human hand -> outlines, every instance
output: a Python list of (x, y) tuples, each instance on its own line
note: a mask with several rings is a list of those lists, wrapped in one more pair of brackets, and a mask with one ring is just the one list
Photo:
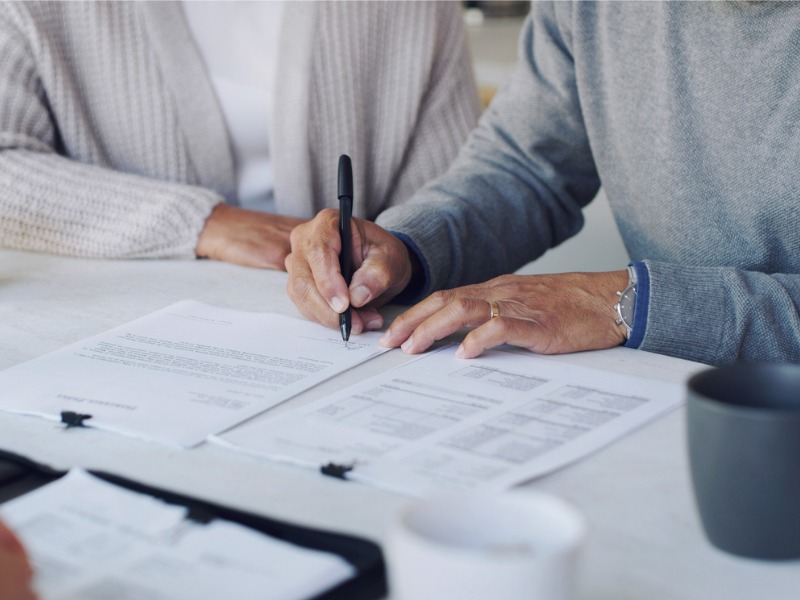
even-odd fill
[(31, 588), (32, 570), (25, 551), (19, 540), (4, 524), (0, 521), (0, 600), (35, 600), (35, 596)]
[(290, 233), (294, 227), (304, 222), (302, 219), (275, 214), (248, 210), (224, 204), (220, 204), (215, 207), (207, 220), (198, 240), (196, 251), (198, 257), (209, 258), (252, 267), (278, 269), (285, 270), (285, 260), (290, 251)]
[(383, 318), (376, 309), (390, 300), (406, 287), (412, 275), (412, 262), (407, 248), (401, 241), (376, 224), (357, 218), (352, 219), (352, 251), (354, 271), (349, 288), (341, 274), (339, 263), (341, 244), (338, 227), (338, 210), (324, 209), (311, 221), (297, 227), (291, 232), (291, 254), (287, 257), (286, 266), (289, 276), (287, 292), (304, 316), (329, 327), (338, 328), (338, 315), (350, 305), (355, 309), (352, 313), (352, 333), (357, 334), (367, 329), (380, 329), (383, 325)]
[[(616, 292), (624, 289), (628, 283), (627, 270), (602, 273), (571, 273), (552, 275), (505, 275), (483, 283), (435, 293), (396, 318), (379, 342), (386, 347), (400, 347), (409, 354), (423, 353), (432, 343), (465, 327), (474, 328), (464, 339), (455, 354), (461, 358), (474, 358), (489, 348), (505, 343), (526, 348), (539, 354), (554, 354), (613, 347), (625, 342), (624, 327), (616, 324), (613, 306), (617, 299)], [(499, 316), (490, 319), (490, 300), (497, 304)]]

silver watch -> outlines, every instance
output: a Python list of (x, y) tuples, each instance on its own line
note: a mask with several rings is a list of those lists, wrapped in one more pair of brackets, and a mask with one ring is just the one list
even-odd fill
[(637, 284), (636, 271), (633, 266), (628, 266), (629, 282), (628, 286), (622, 291), (617, 291), (616, 293), (620, 300), (613, 306), (617, 314), (616, 325), (624, 325), (626, 339), (630, 338), (634, 320), (634, 312), (636, 300), (636, 294)]

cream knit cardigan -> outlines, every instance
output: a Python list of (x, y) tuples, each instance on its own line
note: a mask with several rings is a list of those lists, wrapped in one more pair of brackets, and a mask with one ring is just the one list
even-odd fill
[[(79, 256), (108, 257), (191, 257), (209, 211), (219, 202), (236, 203), (233, 160), (224, 119), (179, 3), (151, 2), (0, 2), (0, 246)], [(443, 173), (476, 120), (479, 110), (460, 12), (457, 2), (288, 2), (281, 36), (278, 93), (271, 125), (277, 211), (309, 218), (323, 207), (336, 205), (336, 161), (341, 152), (352, 155), (355, 173), (355, 215), (374, 218), (384, 209), (402, 202), (429, 179)]]

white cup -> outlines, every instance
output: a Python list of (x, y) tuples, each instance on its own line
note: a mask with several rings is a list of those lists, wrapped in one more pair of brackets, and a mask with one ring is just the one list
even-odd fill
[(442, 496), (431, 500), (410, 502), (402, 506), (392, 523), (387, 535), (386, 552), (391, 600), (570, 600), (574, 594), (577, 556), (585, 536), (584, 520), (577, 511), (558, 498), (528, 491), (513, 491), (494, 495), (471, 493)]

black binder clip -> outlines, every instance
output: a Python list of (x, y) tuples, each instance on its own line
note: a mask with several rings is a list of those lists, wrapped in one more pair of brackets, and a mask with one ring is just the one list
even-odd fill
[(333, 463), (329, 463), (320, 467), (321, 474), (341, 479), (346, 481), (346, 474), (354, 469), (354, 465), (340, 465)]
[(85, 427), (84, 422), (92, 417), (92, 415), (78, 413), (71, 411), (63, 411), (60, 413), (61, 417), (61, 422), (65, 424), (67, 429), (75, 427)]

